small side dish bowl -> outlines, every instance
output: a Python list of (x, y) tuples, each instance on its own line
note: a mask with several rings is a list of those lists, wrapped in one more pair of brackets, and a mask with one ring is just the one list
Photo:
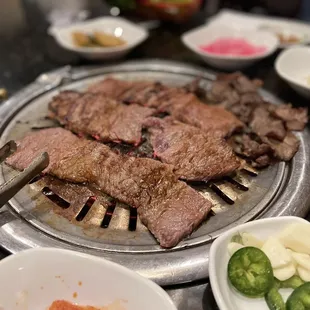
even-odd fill
[[(245, 297), (237, 292), (229, 283), (227, 272), (227, 268), (230, 257), (228, 250), (228, 245), (231, 241), (231, 238), (237, 234), (246, 232), (262, 240), (266, 240), (270, 236), (280, 233), (284, 228), (293, 223), (310, 223), (300, 217), (286, 216), (284, 217), (280, 217), (264, 219), (253, 221), (233, 228), (223, 234), (213, 242), (210, 250), (209, 263), (209, 276), (212, 289), (216, 302), (221, 310), (249, 310), (269, 310), (264, 298), (254, 299)], [(288, 293), (286, 297), (290, 294)]]
[[(254, 30), (248, 30), (232, 28), (222, 25), (204, 25), (204, 26), (197, 28), (186, 33), (182, 37), (182, 42), (191, 50), (198, 55), (208, 64), (219, 69), (230, 70), (238, 70), (249, 66), (258, 61), (270, 55), (276, 51), (278, 47), (279, 41), (275, 35), (266, 31)], [(264, 50), (252, 55), (220, 54), (212, 53), (202, 50), (200, 46), (210, 44), (221, 38), (240, 39), (244, 40), (254, 46), (260, 46), (264, 47)]]
[(306, 65), (310, 63), (310, 47), (302, 46), (298, 47), (292, 47), (283, 51), (277, 58), (275, 64), (275, 68), (279, 76), (284, 80), (298, 93), (306, 98), (310, 98), (310, 70), (308, 65)]
[(38, 310), (47, 309), (56, 300), (65, 300), (75, 304), (114, 310), (177, 310), (166, 292), (156, 284), (132, 271), (119, 265), (101, 258), (89, 255), (66, 250), (51, 248), (37, 248), (24, 251), (4, 259), (0, 263), (0, 277), (6, 281), (0, 292), (0, 310)]
[[(117, 59), (123, 57), (138, 45), (142, 43), (148, 37), (148, 33), (144, 28), (137, 25), (122, 18), (116, 17), (102, 17), (77, 23), (64, 27), (53, 27), (49, 28), (48, 33), (53, 36), (60, 46), (66, 49), (76, 53), (85, 58), (92, 60), (100, 60)], [(100, 31), (115, 36), (124, 40), (126, 44), (120, 46), (110, 47), (79, 47), (74, 44), (72, 37), (72, 32), (78, 31), (86, 33), (90, 33), (94, 31)]]

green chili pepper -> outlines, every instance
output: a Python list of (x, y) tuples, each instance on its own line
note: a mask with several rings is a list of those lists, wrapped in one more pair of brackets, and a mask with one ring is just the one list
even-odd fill
[(289, 297), (286, 303), (286, 309), (289, 310), (309, 310), (310, 308), (310, 282), (308, 282), (296, 288), (293, 292)]
[(290, 288), (295, 289), (304, 284), (305, 283), (299, 276), (295, 275), (289, 279), (288, 280), (279, 282), (280, 286), (280, 288)]
[(265, 300), (270, 310), (285, 310), (285, 304), (283, 299), (281, 295), (278, 290), (279, 288), (279, 283), (277, 282), (275, 282), (275, 284), (273, 288), (265, 295)]
[(267, 256), (260, 249), (253, 247), (244, 247), (233, 254), (229, 261), (228, 266), (228, 277), (231, 283), (239, 292), (248, 297), (255, 298), (262, 297), (271, 290), (274, 284), (274, 279), (272, 267), (270, 262)]

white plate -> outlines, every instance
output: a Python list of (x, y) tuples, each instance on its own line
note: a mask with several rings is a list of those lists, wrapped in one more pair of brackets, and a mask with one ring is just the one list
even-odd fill
[(0, 310), (47, 310), (49, 305), (55, 300), (62, 299), (82, 305), (89, 305), (101, 307), (115, 302), (121, 304), (110, 310), (176, 310), (175, 306), (165, 291), (154, 283), (149, 280), (126, 268), (101, 258), (66, 250), (50, 248), (39, 248), (24, 251), (4, 259), (0, 263), (0, 278), (2, 282), (0, 293)]
[(272, 17), (256, 15), (257, 14), (244, 13), (228, 9), (223, 9), (217, 14), (208, 21), (208, 25), (228, 25), (233, 28), (240, 29), (244, 29), (261, 30), (263, 29), (272, 33), (279, 32), (285, 35), (293, 35), (298, 37), (301, 41), (297, 43), (280, 43), (279, 46), (281, 48), (285, 48), (291, 46), (293, 46), (310, 43), (310, 25), (306, 23), (297, 21), (292, 19), (280, 18), (272, 16)]
[[(269, 310), (268, 306), (263, 298), (259, 299), (252, 299), (243, 296), (234, 290), (229, 283), (227, 276), (227, 268), (230, 257), (228, 253), (227, 247), (232, 237), (239, 232), (247, 232), (263, 240), (267, 239), (270, 236), (276, 234), (292, 223), (297, 222), (310, 224), (309, 222), (301, 218), (289, 216), (291, 217), (282, 217), (263, 219), (250, 222), (236, 227), (223, 234), (213, 242), (210, 250), (209, 265), (209, 276), (212, 289), (216, 302), (221, 310)], [(286, 300), (292, 290), (285, 290), (283, 296)]]
[[(227, 26), (219, 25), (205, 25), (185, 33), (182, 37), (182, 42), (190, 49), (197, 54), (207, 63), (220, 69), (229, 70), (236, 70), (244, 68), (263, 58), (267, 57), (277, 49), (278, 45), (278, 40), (275, 35), (265, 31), (252, 30), (236, 29)], [(208, 44), (217, 39), (222, 37), (237, 38), (242, 38), (254, 45), (261, 45), (266, 47), (266, 51), (258, 55), (248, 56), (241, 56), (219, 55), (202, 51), (199, 46)]]
[(298, 93), (306, 98), (310, 98), (310, 47), (303, 47), (293, 47), (283, 51), (277, 58), (275, 64), (275, 68), (279, 76), (283, 79)]
[[(73, 24), (69, 26), (61, 27), (51, 27), (48, 31), (63, 48), (73, 51), (88, 59), (104, 60), (120, 58), (124, 56), (148, 37), (148, 32), (143, 28), (122, 18), (116, 17), (102, 17)], [(125, 40), (126, 44), (122, 46), (112, 47), (96, 47), (92, 48), (78, 47), (75, 46), (72, 40), (72, 31), (80, 31), (90, 33), (94, 31), (102, 31), (109, 34), (112, 34)]]

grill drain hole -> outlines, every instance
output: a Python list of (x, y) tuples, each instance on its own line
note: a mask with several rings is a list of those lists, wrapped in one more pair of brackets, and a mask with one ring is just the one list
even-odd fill
[(64, 209), (67, 209), (70, 205), (71, 204), (56, 194), (48, 187), (44, 187), (42, 190), (42, 194), (44, 195), (50, 200), (54, 203), (58, 205), (60, 207)]
[(90, 197), (89, 197), (85, 204), (80, 211), (76, 217), (77, 222), (78, 221), (82, 221), (85, 217), (96, 200), (96, 197), (92, 196)]
[(131, 207), (130, 210), (129, 225), (128, 227), (129, 231), (134, 231), (136, 230), (137, 222), (137, 209)]
[(114, 211), (115, 210), (116, 202), (112, 202), (112, 203), (107, 209), (104, 217), (102, 221), (100, 226), (103, 228), (108, 228), (109, 225)]

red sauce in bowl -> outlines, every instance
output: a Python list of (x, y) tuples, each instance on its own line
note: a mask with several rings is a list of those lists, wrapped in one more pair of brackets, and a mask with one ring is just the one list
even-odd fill
[(198, 47), (203, 51), (212, 54), (230, 56), (252, 56), (262, 54), (266, 52), (267, 48), (263, 46), (254, 45), (242, 38), (219, 38), (209, 44)]
[(75, 305), (66, 301), (62, 300), (57, 300), (56, 302), (55, 300), (49, 308), (49, 310), (101, 310), (98, 308), (93, 307), (91, 306), (81, 306)]

